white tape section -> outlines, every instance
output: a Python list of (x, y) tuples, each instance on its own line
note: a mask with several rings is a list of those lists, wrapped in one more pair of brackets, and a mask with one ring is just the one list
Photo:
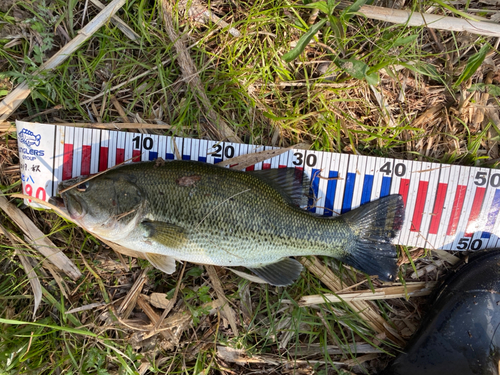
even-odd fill
[[(286, 153), (247, 168), (247, 170), (293, 167), (299, 180), (305, 173), (311, 180), (309, 211), (326, 216), (333, 216), (347, 212), (365, 203), (390, 194), (401, 194), (405, 200), (406, 218), (402, 231), (394, 243), (403, 245), (425, 247), (431, 249), (464, 250), (475, 250), (500, 246), (500, 171), (480, 168), (365, 156), (361, 156), (315, 151), (292, 150)], [(45, 200), (56, 194), (58, 182), (74, 177), (97, 173), (129, 159), (133, 162), (152, 160), (161, 157), (166, 160), (177, 159), (177, 151), (183, 160), (193, 160), (215, 164), (239, 155), (261, 151), (272, 147), (221, 142), (97, 129), (67, 127), (18, 121), (17, 126), (23, 193)]]

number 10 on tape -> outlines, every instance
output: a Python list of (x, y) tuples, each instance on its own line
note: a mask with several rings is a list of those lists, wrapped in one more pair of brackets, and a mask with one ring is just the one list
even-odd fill
[[(334, 216), (347, 212), (363, 204), (390, 194), (401, 194), (405, 203), (406, 219), (400, 234), (393, 243), (402, 245), (451, 250), (477, 250), (500, 245), (500, 171), (483, 168), (449, 165), (420, 161), (413, 161), (305, 150), (292, 150), (247, 168), (247, 170), (259, 170), (273, 168), (295, 168), (298, 181), (305, 173), (311, 180), (307, 210), (318, 215)], [(127, 160), (134, 162), (154, 160), (160, 157), (166, 160), (183, 159), (216, 164), (240, 155), (266, 150), (272, 147), (115, 131), (29, 123), (17, 121), (17, 125), (23, 193), (45, 200), (57, 193), (57, 186), (60, 181), (79, 176), (97, 173)]]

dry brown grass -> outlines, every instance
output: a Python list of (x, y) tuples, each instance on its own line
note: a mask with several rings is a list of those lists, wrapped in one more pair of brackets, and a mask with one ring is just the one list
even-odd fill
[[(141, 45), (131, 41), (107, 25), (52, 75), (42, 77), (32, 96), (8, 118), (53, 123), (128, 123), (128, 130), (204, 138), (235, 136), (245, 142), (287, 146), (306, 141), (319, 150), (496, 167), (499, 161), (498, 138), (498, 102), (489, 93), (469, 92), (472, 83), (499, 84), (497, 42), (464, 33), (397, 28), (381, 22), (354, 17), (346, 26), (343, 38), (324, 33), (319, 40), (309, 44), (299, 59), (287, 65), (279, 59), (302, 34), (293, 26), (308, 18), (311, 10), (257, 1), (251, 4), (214, 1), (210, 11), (238, 29), (242, 36), (237, 38), (194, 13), (173, 12), (173, 31), (183, 35), (182, 50), (172, 48), (172, 33), (166, 34), (160, 10), (142, 2), (132, 2), (119, 15), (142, 39)], [(179, 270), (170, 278), (148, 267), (144, 261), (122, 255), (52, 213), (32, 210), (11, 199), (47, 237), (77, 265), (83, 276), (75, 281), (48, 273), (35, 250), (31, 259), (45, 292), (36, 320), (49, 324), (88, 330), (98, 337), (84, 337), (68, 332), (47, 338), (11, 341), (17, 331), (7, 327), (0, 341), (2, 350), (21, 348), (19, 354), (40, 353), (48, 359), (38, 368), (42, 374), (81, 366), (89, 373), (96, 370), (82, 359), (91, 354), (96, 356), (95, 362), (111, 373), (127, 370), (114, 349), (120, 350), (132, 371), (244, 374), (262, 372), (288, 374), (335, 373), (334, 366), (348, 373), (374, 373), (388, 362), (389, 356), (415, 332), (426, 308), (427, 297), (300, 306), (294, 302), (305, 296), (343, 291), (353, 292), (386, 287), (380, 282), (318, 259), (303, 260), (309, 270), (292, 288), (280, 289), (245, 282), (223, 269), (187, 265), (184, 277)], [(0, 60), (0, 71), (34, 72), (24, 56), (47, 59), (69, 41), (99, 10), (80, 1), (60, 23), (51, 18), (51, 12), (68, 8), (56, 2), (54, 8), (40, 5), (41, 26), (22, 21), (34, 16), (28, 8), (14, 4), (0, 10), (14, 19), (0, 33), (6, 40)], [(3, 250), (0, 281), (0, 318), (29, 321), (30, 291), (8, 238), (1, 236), (0, 246)], [(402, 249), (401, 258), (403, 281), (436, 282), (456, 259), (421, 249)], [(10, 123), (0, 124), (0, 184), (5, 194), (20, 192), (19, 158)], [(366, 81), (352, 79), (332, 63), (332, 49), (346, 57), (355, 56), (373, 66), (380, 64), (380, 84), (371, 88)], [(487, 41), (495, 47), (474, 74), (457, 87), (452, 87), (472, 56)], [(0, 210), (2, 226), (21, 237), (22, 233), (11, 217)], [(17, 76), (0, 76), (0, 90), (12, 90)], [(32, 371), (36, 356), (7, 371)], [(414, 3), (381, 1), (379, 5), (409, 9)], [(394, 45), (391, 40), (418, 35), (408, 46)], [(187, 71), (178, 58), (179, 53), (192, 60)], [(422, 73), (421, 63), (433, 67), (436, 76)], [(20, 325), (28, 337), (37, 329)], [(469, 7), (485, 9), (483, 4), (469, 3)], [(46, 46), (38, 55), (35, 47)], [(429, 9), (429, 5), (417, 3), (420, 8)], [(450, 12), (432, 9), (438, 14)], [(194, 84), (191, 75), (199, 78)]]

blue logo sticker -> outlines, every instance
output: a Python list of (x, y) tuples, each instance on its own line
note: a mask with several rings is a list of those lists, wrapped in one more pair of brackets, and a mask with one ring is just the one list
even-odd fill
[(19, 134), (19, 140), (23, 143), (27, 145), (29, 147), (33, 145), (37, 146), (37, 148), (40, 144), (41, 135), (40, 134), (36, 134), (36, 135), (31, 131), (25, 128), (23, 128)]

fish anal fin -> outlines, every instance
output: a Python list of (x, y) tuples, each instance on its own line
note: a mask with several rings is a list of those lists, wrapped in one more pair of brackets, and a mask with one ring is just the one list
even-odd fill
[(167, 274), (172, 274), (175, 270), (176, 266), (175, 263), (175, 259), (167, 256), (166, 255), (151, 253), (145, 253), (147, 260), (156, 268), (166, 273)]
[(142, 228), (145, 237), (163, 245), (170, 248), (178, 248), (183, 246), (187, 241), (187, 237), (185, 229), (176, 225), (165, 222), (157, 221), (144, 221), (140, 224)]
[(299, 262), (291, 258), (285, 258), (277, 262), (258, 267), (248, 268), (263, 280), (272, 285), (277, 286), (286, 286), (292, 284), (299, 277), (303, 267)]

